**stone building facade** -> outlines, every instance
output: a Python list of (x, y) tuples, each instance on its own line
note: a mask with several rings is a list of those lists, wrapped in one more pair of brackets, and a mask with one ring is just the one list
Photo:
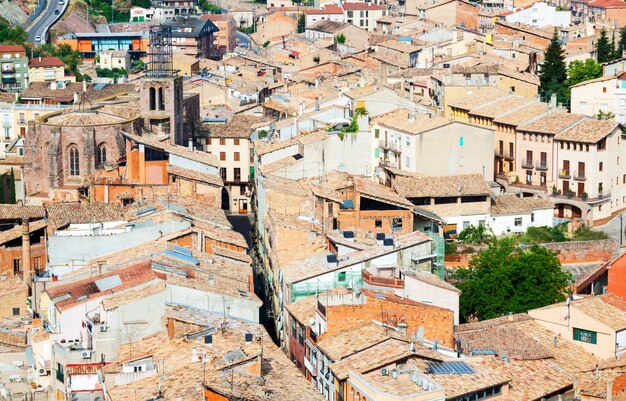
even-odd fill
[(80, 199), (79, 188), (86, 186), (96, 170), (109, 165), (116, 165), (125, 153), (125, 143), (120, 133), (122, 131), (133, 133), (139, 132), (144, 124), (138, 109), (108, 105), (87, 110), (51, 113), (31, 123), (26, 137), (24, 170), (25, 178), (26, 196), (51, 199), (59, 201), (72, 201)]

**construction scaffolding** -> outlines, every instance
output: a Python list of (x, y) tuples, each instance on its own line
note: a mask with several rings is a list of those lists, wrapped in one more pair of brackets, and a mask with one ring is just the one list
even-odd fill
[(147, 77), (154, 78), (167, 78), (176, 76), (178, 72), (173, 69), (172, 42), (172, 34), (171, 27), (163, 26), (158, 26), (152, 27), (149, 32), (148, 68), (145, 74)]

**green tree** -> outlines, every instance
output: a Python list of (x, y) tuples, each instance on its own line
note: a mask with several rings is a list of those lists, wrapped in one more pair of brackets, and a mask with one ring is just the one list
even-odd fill
[(297, 26), (297, 32), (299, 33), (303, 33), (305, 32), (306, 22), (306, 18), (304, 13), (300, 13), (298, 17)]
[(609, 41), (607, 35), (606, 29), (603, 28), (600, 34), (600, 36), (596, 44), (596, 51), (597, 59), (598, 63), (602, 63), (610, 61), (612, 56), (613, 51), (611, 50)]
[(480, 224), (476, 226), (470, 225), (461, 231), (458, 238), (462, 241), (468, 243), (474, 243), (478, 244), (488, 242), (495, 238), (492, 230), (484, 224)]
[(618, 44), (616, 51), (618, 58), (623, 56), (622, 55), (624, 50), (626, 50), (626, 26), (625, 26), (620, 29), (620, 36)]
[(344, 44), (346, 40), (345, 34), (341, 33), (340, 34), (336, 36), (336, 39), (337, 43), (342, 44)]
[(11, 44), (19, 44), (23, 45), (28, 39), (28, 34), (22, 27), (18, 26), (12, 27), (8, 21), (1, 19), (0, 22), (0, 43)]
[(208, 13), (217, 14), (221, 14), (222, 10), (217, 6), (213, 4), (208, 2), (208, 0), (200, 0), (199, 3), (199, 7), (203, 12)]
[(556, 28), (550, 43), (545, 52), (545, 58), (539, 73), (540, 83), (540, 95), (546, 101), (550, 99), (553, 93), (557, 96), (557, 101), (561, 103), (568, 104), (569, 98), (569, 89), (566, 82), (567, 76), (566, 67), (564, 59), (564, 53), (558, 35)]
[(594, 61), (593, 59), (588, 59), (583, 62), (579, 60), (575, 60), (570, 63), (568, 67), (568, 86), (572, 86), (577, 84), (581, 82), (597, 78), (602, 76), (602, 66)]
[(600, 110), (594, 117), (598, 120), (610, 120), (615, 118), (615, 114), (613, 112), (609, 111), (605, 112), (602, 110)]
[(612, 30), (612, 36), (610, 44), (609, 43), (611, 54), (611, 61), (616, 59), (620, 57), (622, 52), (618, 52), (617, 47), (618, 49), (618, 43), (616, 43), (615, 38), (615, 30)]
[(15, 176), (13, 166), (10, 171), (9, 182), (9, 203), (12, 204), (16, 204), (16, 195), (15, 180)]
[(562, 271), (556, 253), (536, 245), (523, 249), (515, 247), (511, 239), (504, 239), (491, 242), (487, 249), (482, 251), (471, 259), (468, 268), (458, 269), (452, 276), (459, 281), (455, 284), (462, 292), (460, 300), (460, 314), (465, 321), (472, 318), (489, 319), (511, 313), (523, 313), (529, 310), (565, 300), (567, 288), (572, 279), (571, 274)]

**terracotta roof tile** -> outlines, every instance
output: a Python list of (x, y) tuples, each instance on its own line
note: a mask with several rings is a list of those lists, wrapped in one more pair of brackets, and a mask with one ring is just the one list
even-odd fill
[(85, 224), (120, 221), (124, 221), (123, 208), (117, 204), (91, 203), (83, 203), (73, 202), (71, 203), (50, 203), (45, 205), (48, 215), (50, 227), (54, 230), (62, 228), (70, 224)]
[(439, 128), (451, 123), (452, 121), (442, 117), (434, 116), (429, 117), (428, 115), (418, 114), (411, 117), (411, 112), (406, 109), (400, 108), (373, 118), (371, 123), (373, 126), (377, 124), (386, 127), (411, 134), (418, 134), (430, 131), (434, 129)]
[(452, 197), (476, 195), (489, 195), (492, 191), (490, 187), (484, 179), (478, 174), (467, 174), (469, 175), (445, 176), (438, 177), (422, 176), (397, 176), (393, 181), (392, 186), (400, 196), (408, 198), (431, 197)]
[(504, 195), (493, 196), (492, 198), (491, 215), (502, 215), (526, 213), (531, 213), (536, 210), (541, 209), (553, 209), (554, 205), (552, 202), (538, 197), (525, 197), (523, 198), (516, 195), (508, 194)]
[(46, 211), (43, 206), (25, 206), (5, 204), (0, 204), (0, 220), (20, 220), (24, 218), (33, 219), (40, 219), (45, 217)]
[(29, 60), (29, 68), (52, 67), (63, 67), (66, 65), (57, 57), (40, 57), (38, 58), (33, 58)]
[(566, 129), (555, 136), (555, 140), (580, 142), (587, 143), (595, 143), (609, 135), (615, 131), (619, 125), (618, 123), (613, 120), (584, 119), (578, 123)]
[(325, 337), (317, 343), (317, 347), (334, 362), (340, 361), (340, 360), (388, 339), (389, 335), (388, 331), (378, 324), (372, 323), (362, 326), (341, 332), (332, 336)]
[(585, 117), (579, 114), (574, 114), (562, 112), (555, 112), (545, 116), (544, 116), (532, 121), (518, 125), (517, 130), (522, 131), (536, 133), (550, 134), (554, 135)]
[(509, 125), (516, 126), (542, 114), (548, 111), (548, 105), (544, 103), (538, 102), (532, 102), (514, 111), (503, 114), (498, 115), (494, 120), (495, 123), (504, 124)]
[(472, 109), (469, 111), (470, 116), (476, 116), (488, 118), (494, 118), (502, 114), (503, 111), (514, 109), (523, 105), (528, 102), (526, 98), (515, 96), (507, 96), (507, 97), (499, 99), (493, 102), (491, 102)]

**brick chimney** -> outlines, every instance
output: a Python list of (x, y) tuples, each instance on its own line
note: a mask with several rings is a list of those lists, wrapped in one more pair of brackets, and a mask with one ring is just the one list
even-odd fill
[(26, 218), (22, 220), (22, 262), (23, 278), (24, 280), (30, 287), (31, 283), (32, 274), (31, 267), (31, 256), (30, 239), (29, 220)]

